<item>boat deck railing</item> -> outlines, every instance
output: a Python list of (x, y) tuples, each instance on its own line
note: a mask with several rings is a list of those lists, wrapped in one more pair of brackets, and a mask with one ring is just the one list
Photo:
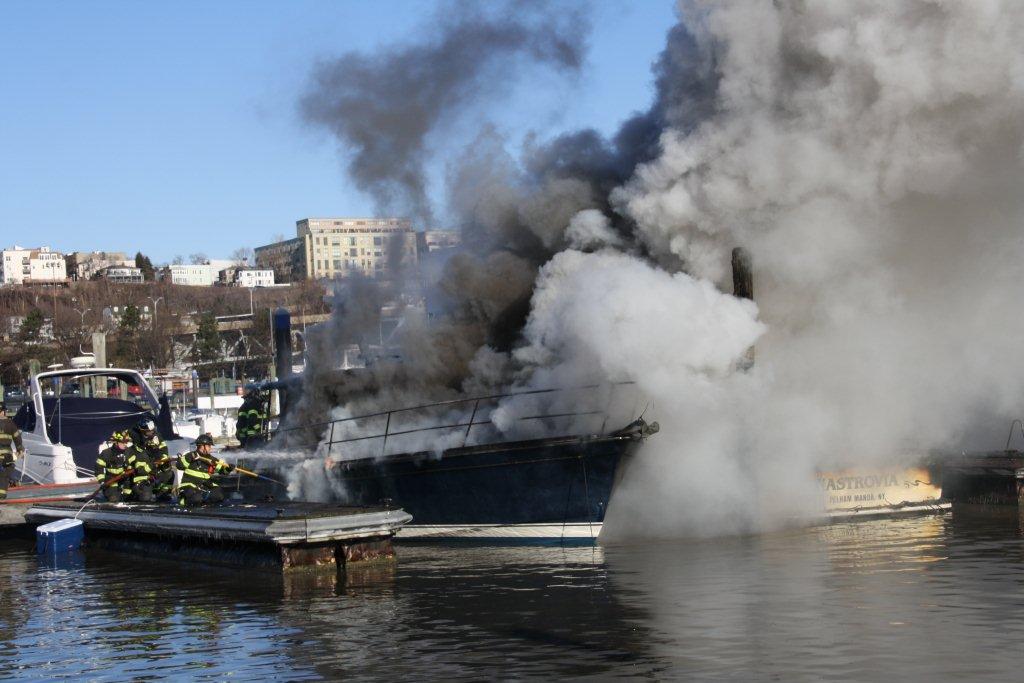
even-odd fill
[[(633, 387), (635, 382), (628, 381), (561, 388), (536, 389), (453, 399), (388, 410), (280, 429), (278, 432), (323, 428), (322, 444), (326, 446), (328, 458), (335, 446), (377, 440), (381, 442), (379, 454), (385, 455), (389, 439), (447, 431), (445, 441), (446, 447), (466, 447), (475, 430), (495, 423), (491, 415), (498, 406), (535, 397), (550, 410), (542, 410), (533, 414), (515, 415), (511, 421), (518, 422), (566, 420), (570, 422), (589, 418), (595, 426), (600, 419), (600, 429), (585, 432), (605, 436), (612, 418), (617, 392), (621, 392), (623, 387)], [(439, 410), (444, 412), (433, 421), (418, 421), (413, 425), (403, 424), (403, 418)], [(633, 404), (627, 415), (622, 413), (623, 425), (635, 418), (638, 398), (634, 390)], [(368, 421), (383, 421), (383, 430), (365, 431), (359, 425)], [(573, 408), (582, 404), (585, 409), (561, 409), (557, 397), (566, 397)], [(585, 405), (589, 401), (605, 398), (600, 408)], [(585, 399), (572, 399), (571, 394), (583, 394)], [(452, 418), (452, 410), (462, 414)], [(612, 427), (622, 427), (616, 420)], [(468, 420), (463, 416), (469, 412)]]

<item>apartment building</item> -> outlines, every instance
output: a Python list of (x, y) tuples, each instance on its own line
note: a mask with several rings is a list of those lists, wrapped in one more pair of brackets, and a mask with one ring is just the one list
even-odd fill
[(398, 218), (305, 218), (296, 222), (296, 238), (255, 248), (257, 267), (273, 269), (278, 282), (290, 282), (303, 279), (342, 278), (358, 274), (369, 277), (390, 277), (397, 268), (416, 264), (417, 256), (417, 239), (409, 220)]
[(271, 269), (238, 269), (231, 280), (231, 284), (238, 287), (250, 288), (257, 287), (271, 287), (275, 285), (274, 271)]
[(133, 266), (109, 266), (98, 271), (96, 277), (113, 282), (120, 283), (139, 284), (144, 282), (144, 277), (141, 269)]
[(67, 271), (63, 254), (52, 251), (49, 247), (25, 248), (16, 245), (0, 252), (0, 284), (19, 284), (64, 283), (67, 279)]
[(212, 286), (218, 277), (218, 271), (210, 264), (173, 264), (166, 267), (163, 274), (163, 279), (168, 279), (172, 284), (190, 286)]

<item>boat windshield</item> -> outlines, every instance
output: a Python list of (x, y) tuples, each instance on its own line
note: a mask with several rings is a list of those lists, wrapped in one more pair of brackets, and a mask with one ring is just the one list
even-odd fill
[(62, 403), (65, 398), (104, 399), (135, 404), (137, 411), (146, 411), (159, 412), (159, 406), (153, 399), (151, 393), (137, 375), (126, 373), (91, 373), (80, 375), (59, 375), (38, 377), (38, 382), (43, 398), (60, 398)]
[[(160, 407), (140, 376), (134, 373), (84, 373), (80, 375), (65, 374), (39, 377), (38, 381), (41, 394), (42, 417), (46, 435), (51, 443), (60, 443), (72, 448), (77, 466), (92, 468), (99, 445), (115, 431), (132, 428), (145, 415), (155, 418), (159, 415)], [(39, 418), (34, 413), (23, 418), (27, 422), (30, 417)]]

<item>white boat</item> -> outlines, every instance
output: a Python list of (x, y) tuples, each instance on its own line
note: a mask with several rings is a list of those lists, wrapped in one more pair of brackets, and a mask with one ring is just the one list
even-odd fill
[(132, 429), (144, 416), (153, 419), (172, 456), (188, 451), (191, 443), (174, 432), (166, 400), (160, 399), (138, 371), (127, 369), (70, 368), (41, 373), (31, 378), (29, 399), (15, 415), (14, 421), (22, 431), (26, 456), (17, 461), (16, 479), (23, 485), (95, 485), (94, 472), (98, 453), (109, 445), (108, 440), (113, 431)]

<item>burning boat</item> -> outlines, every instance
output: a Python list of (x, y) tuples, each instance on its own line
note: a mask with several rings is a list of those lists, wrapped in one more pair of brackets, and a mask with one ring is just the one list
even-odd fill
[[(568, 390), (539, 390), (448, 401), (345, 418), (292, 430), (313, 428), (323, 436), (320, 445), (331, 497), (350, 505), (402, 507), (414, 520), (399, 533), (401, 538), (464, 538), (506, 542), (515, 541), (591, 542), (599, 535), (622, 463), (659, 427), (638, 417), (615, 429), (612, 390), (595, 386)], [(586, 402), (604, 402), (605, 410), (588, 410), (579, 392), (589, 392)], [(431, 448), (409, 446), (430, 443)]]

